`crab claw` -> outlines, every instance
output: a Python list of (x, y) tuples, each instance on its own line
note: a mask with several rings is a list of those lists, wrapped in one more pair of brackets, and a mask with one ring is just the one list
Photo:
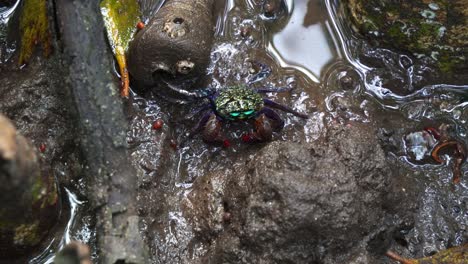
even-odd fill
[(252, 133), (242, 135), (241, 140), (246, 143), (251, 143), (264, 142), (271, 141), (272, 137), (272, 127), (271, 120), (264, 114), (259, 115), (255, 120), (254, 127), (255, 125), (255, 131)]
[(208, 143), (223, 143), (225, 140), (221, 132), (221, 123), (220, 121), (215, 114), (211, 114), (203, 128), (202, 135), (203, 140)]
[(265, 114), (261, 115), (255, 119), (255, 133), (254, 133), (257, 139), (262, 142), (267, 141), (271, 141), (272, 137), (272, 128), (271, 119), (267, 118)]

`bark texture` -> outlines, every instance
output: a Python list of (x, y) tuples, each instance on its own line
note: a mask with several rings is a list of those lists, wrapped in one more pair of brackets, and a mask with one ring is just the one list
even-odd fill
[(57, 6), (58, 18), (64, 50), (64, 59), (69, 71), (69, 83), (77, 108), (80, 128), (82, 133), (81, 140), (81, 145), (85, 155), (88, 169), (83, 173), (89, 177), (89, 190), (88, 195), (92, 208), (96, 213), (97, 244), (99, 259), (99, 263), (147, 263), (148, 254), (138, 229), (139, 218), (135, 206), (137, 202), (137, 188), (134, 168), (129, 164), (126, 139), (127, 121), (124, 112), (124, 104), (118, 94), (118, 88), (110, 70), (112, 66), (112, 55), (103, 45), (106, 41), (103, 33), (104, 27), (99, 10), (99, 2), (57, 0)]
[(213, 11), (214, 0), (168, 0), (141, 31), (137, 33), (136, 37), (130, 45), (128, 53), (128, 65), (131, 76), (138, 81), (146, 85), (155, 85), (158, 81), (162, 80), (174, 83), (189, 80), (193, 80), (203, 75), (209, 63), (209, 59), (214, 32)]

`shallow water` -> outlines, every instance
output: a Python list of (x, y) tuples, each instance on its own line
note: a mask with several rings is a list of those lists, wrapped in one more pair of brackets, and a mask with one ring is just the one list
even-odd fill
[[(219, 89), (238, 83), (250, 84), (252, 88), (295, 86), (291, 94), (270, 94), (271, 98), (308, 114), (310, 119), (305, 121), (287, 114), (281, 114), (286, 123), (285, 129), (275, 135), (274, 140), (305, 141), (315, 141), (326, 133), (326, 126), (331, 122), (345, 123), (349, 121), (369, 122), (385, 131), (391, 131), (393, 144), (388, 153), (423, 186), (414, 227), (400, 230), (403, 242), (398, 242), (407, 247), (411, 255), (421, 257), (452, 246), (460, 245), (467, 242), (468, 192), (465, 174), (461, 184), (453, 185), (450, 164), (436, 164), (427, 159), (431, 147), (419, 155), (426, 158), (421, 162), (413, 159), (405, 139), (410, 133), (420, 131), (427, 126), (438, 126), (444, 122), (452, 127), (451, 136), (465, 144), (467, 105), (462, 96), (468, 86), (445, 84), (426, 78), (432, 71), (410, 56), (393, 51), (371, 47), (364, 41), (356, 37), (345, 18), (343, 8), (338, 1), (286, 1), (281, 14), (273, 20), (262, 15), (261, 1), (248, 0), (243, 1), (228, 1), (224, 10), (219, 14), (217, 32), (212, 53), (212, 62), (208, 70), (208, 86)], [(239, 142), (239, 138), (244, 132), (253, 129), (247, 124), (224, 124), (224, 133), (230, 138), (232, 145), (228, 149), (204, 144), (198, 136), (187, 141), (186, 136), (195, 123), (188, 121), (193, 106), (184, 106), (185, 110), (180, 113), (181, 106), (167, 105), (163, 102), (139, 99), (145, 107), (139, 107), (148, 110), (150, 105), (161, 105), (160, 115), (170, 117), (173, 130), (169, 133), (178, 141), (185, 141), (184, 146), (175, 152), (169, 171), (170, 179), (165, 190), (172, 199), (166, 212), (155, 218), (148, 214), (145, 231), (152, 240), (157, 263), (162, 263), (176, 256), (183, 256), (186, 249), (194, 251), (193, 256), (202, 255), (206, 250), (202, 244), (194, 245), (189, 244), (194, 235), (179, 206), (181, 201), (190, 191), (194, 180), (207, 172), (222, 169), (229, 175), (231, 169), (241, 165), (249, 157), (255, 154), (257, 147), (246, 146)], [(257, 61), (267, 64), (271, 69), (272, 75), (257, 78), (249, 72), (249, 61)], [(251, 28), (250, 36), (246, 38), (241, 35), (244, 27)], [(145, 147), (134, 152), (136, 160)], [(158, 227), (151, 227), (151, 222), (160, 222)], [(468, 167), (464, 164), (462, 172)]]
[(15, 41), (8, 36), (8, 29), (7, 25), (9, 21), (13, 19), (14, 14), (18, 7), (21, 1), (17, 1), (11, 5), (0, 6), (0, 63), (3, 63), (9, 59), (13, 54), (16, 49), (16, 45)]
[[(289, 0), (284, 2), (284, 8), (278, 17), (272, 19), (262, 15), (261, 0), (227, 0), (224, 8), (219, 10), (215, 41), (211, 55), (211, 64), (208, 69), (207, 86), (217, 89), (240, 83), (249, 85), (254, 88), (291, 86), (295, 88), (291, 93), (267, 95), (272, 99), (309, 115), (306, 121), (285, 113), (279, 113), (285, 121), (285, 128), (274, 135), (274, 139), (301, 142), (312, 142), (325, 135), (327, 125), (334, 122), (345, 123), (349, 121), (367, 122), (379, 128), (383, 134), (390, 134), (388, 154), (415, 177), (424, 191), (420, 194), (415, 226), (398, 231), (401, 237), (398, 244), (408, 249), (411, 255), (421, 257), (449, 247), (468, 243), (468, 205), (467, 164), (462, 165), (462, 183), (453, 186), (450, 156), (446, 156), (447, 164), (436, 164), (428, 158), (433, 145), (422, 146), (426, 141), (420, 137), (424, 127), (437, 127), (441, 124), (451, 125), (450, 136), (467, 145), (466, 136), (468, 112), (466, 98), (467, 85), (440, 83), (430, 78), (432, 70), (406, 54), (370, 46), (353, 32), (346, 19), (341, 1), (327, 0)], [(150, 240), (155, 263), (166, 263), (177, 260), (186, 250), (192, 250), (192, 258), (203, 255), (207, 249), (202, 243), (191, 245), (194, 232), (181, 212), (180, 201), (189, 193), (196, 178), (210, 171), (225, 170), (227, 174), (255, 154), (259, 147), (243, 144), (240, 139), (241, 135), (252, 130), (252, 124), (224, 124), (224, 132), (232, 143), (229, 148), (204, 144), (198, 135), (188, 139), (188, 134), (195, 125), (193, 112), (204, 103), (173, 104), (159, 99), (156, 95), (142, 98), (134, 94), (130, 111), (131, 127), (127, 137), (134, 164), (138, 167), (141, 207), (143, 218), (142, 231)], [(70, 216), (61, 239), (51, 242), (50, 247), (29, 263), (52, 263), (51, 254), (72, 239), (92, 244), (94, 240), (93, 219), (83, 211), (84, 202), (78, 200), (72, 191), (66, 190), (66, 202), (70, 208)], [(262, 62), (272, 70), (269, 76), (251, 74), (249, 61)], [(163, 1), (142, 1), (147, 18)], [(144, 208), (146, 204), (160, 203), (163, 198), (169, 206), (153, 211)], [(160, 132), (151, 129), (151, 123), (162, 118), (167, 126)], [(14, 49), (2, 51), (0, 59), (8, 58)], [(244, 27), (252, 29), (249, 37), (241, 36)], [(165, 195), (153, 193), (155, 187), (165, 191)], [(171, 147), (172, 141), (180, 145), (176, 150)], [(1, 9), (2, 15), (7, 13)]]
[[(343, 58), (359, 75), (360, 88), (353, 94), (360, 94), (378, 104), (377, 109), (370, 111), (379, 112), (379, 116), (373, 118), (385, 129), (391, 128), (396, 134), (392, 137), (398, 141), (396, 148), (389, 152), (402, 166), (410, 169), (423, 187), (424, 191), (419, 198), (419, 208), (415, 216), (415, 227), (400, 231), (405, 241), (402, 245), (407, 247), (412, 256), (420, 257), (431, 255), (440, 250), (467, 243), (468, 239), (467, 227), (468, 223), (468, 197), (466, 163), (462, 167), (462, 180), (460, 184), (453, 184), (451, 167), (449, 160), (441, 165), (427, 159), (428, 151), (418, 154), (426, 158), (422, 163), (413, 157), (410, 148), (406, 145), (405, 138), (413, 132), (422, 131), (424, 127), (436, 127), (442, 124), (449, 124), (451, 131), (449, 135), (466, 146), (467, 114), (466, 94), (468, 85), (455, 85), (432, 80), (429, 76), (433, 70), (423, 65), (414, 58), (402, 53), (372, 47), (356, 37), (343, 15), (343, 6), (334, 1), (330, 0), (326, 2), (331, 23), (343, 54)], [(454, 80), (455, 83), (464, 83), (468, 80)]]
[[(57, 235), (55, 239), (53, 239), (45, 250), (40, 254), (29, 261), (28, 264), (37, 264), (41, 263), (48, 264), (53, 263), (54, 255), (67, 244), (74, 240), (78, 240), (84, 243), (89, 244), (94, 235), (88, 224), (83, 225), (85, 222), (80, 212), (84, 210), (83, 205), (84, 207), (85, 202), (79, 200), (76, 195), (66, 188), (64, 188), (66, 200), (64, 201), (66, 210), (62, 212), (66, 214), (60, 218), (66, 218), (66, 224), (64, 228), (59, 227), (57, 231)], [(58, 236), (61, 239), (57, 239)]]

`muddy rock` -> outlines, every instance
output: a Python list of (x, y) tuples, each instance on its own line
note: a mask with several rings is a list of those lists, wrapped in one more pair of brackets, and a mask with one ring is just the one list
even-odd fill
[[(57, 58), (51, 58), (48, 62), (35, 56), (26, 67), (19, 69), (14, 62), (0, 65), (0, 78), (3, 82), (0, 88), (0, 112), (6, 115), (12, 122), (17, 129), (27, 140), (30, 149), (27, 153), (33, 153), (37, 164), (25, 167), (31, 171), (25, 172), (26, 178), (16, 187), (6, 185), (2, 202), (12, 206), (7, 212), (8, 218), (12, 219), (17, 226), (15, 236), (19, 242), (15, 251), (8, 247), (2, 247), (9, 251), (5, 254), (1, 254), (3, 258), (11, 258), (24, 263), (27, 258), (41, 251), (53, 238), (55, 232), (61, 228), (60, 224), (61, 216), (67, 217), (67, 211), (61, 211), (60, 187), (65, 186), (70, 187), (74, 186), (81, 169), (79, 152), (75, 148), (77, 135), (72, 132), (71, 124), (74, 114), (74, 108), (70, 106), (68, 89), (63, 89), (60, 71), (55, 67), (59, 64)], [(22, 203), (34, 202), (28, 206), (24, 204), (14, 206), (22, 199), (16, 199), (23, 193)], [(14, 245), (2, 236), (1, 242), (10, 245)]]
[(468, 13), (468, 2), (464, 0), (448, 1), (437, 0), (431, 1), (420, 0), (416, 1), (397, 1), (393, 0), (375, 1), (347, 0), (347, 6), (351, 19), (359, 32), (373, 40), (377, 40), (385, 46), (391, 46), (399, 50), (410, 52), (418, 57), (425, 56), (433, 60), (443, 73), (449, 74), (466, 72), (466, 56), (468, 52), (468, 34), (466, 29), (468, 22), (466, 18)]
[(71, 104), (69, 91), (63, 87), (63, 83), (60, 71), (56, 68), (60, 64), (56, 58), (52, 59), (47, 63), (38, 58), (34, 58), (28, 66), (22, 69), (5, 65), (0, 66), (0, 79), (4, 81), (0, 89), (0, 111), (10, 118), (21, 133), (32, 142), (33, 146), (39, 151), (43, 159), (53, 166), (56, 175), (61, 175), (58, 179), (60, 183), (68, 186), (74, 182), (80, 172), (80, 154), (76, 149), (78, 135), (72, 132), (72, 122), (75, 116), (75, 109)]
[(0, 113), (0, 178), (2, 182), (0, 189), (0, 200), (3, 204), (0, 213), (0, 259), (13, 258), (28, 254), (43, 241), (51, 228), (55, 225), (60, 209), (57, 190), (54, 178), (50, 175), (48, 170), (41, 170), (41, 165), (35, 150), (24, 137), (18, 134), (12, 123)]
[[(193, 191), (185, 202), (186, 214), (193, 224), (199, 240), (208, 241), (212, 245), (205, 257), (214, 263), (333, 263), (340, 254), (347, 251), (365, 251), (365, 246), (376, 234), (389, 227), (385, 220), (388, 201), (387, 188), (393, 178), (387, 160), (374, 134), (367, 126), (360, 124), (356, 126), (338, 127), (331, 129), (326, 139), (319, 142), (304, 144), (288, 142), (275, 142), (266, 146), (247, 162), (245, 166), (233, 169), (230, 173), (218, 172), (208, 174), (196, 180)], [(368, 259), (373, 257), (364, 252), (359, 252), (343, 258), (342, 261), (350, 261), (357, 258)]]
[(137, 33), (134, 40), (130, 44), (128, 54), (128, 63), (129, 71), (133, 78), (142, 84), (153, 86), (162, 81), (167, 81), (174, 83), (195, 79), (204, 74), (209, 63), (210, 52), (214, 32), (213, 5), (215, 1), (211, 0), (194, 0), (188, 1), (172, 0), (166, 2), (142, 30)]

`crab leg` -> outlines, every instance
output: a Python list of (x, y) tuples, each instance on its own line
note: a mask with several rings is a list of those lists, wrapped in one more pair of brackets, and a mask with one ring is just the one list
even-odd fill
[(192, 111), (191, 112), (188, 116), (188, 119), (192, 119), (193, 118), (199, 114), (208, 110), (212, 107), (211, 106), (210, 104), (205, 104), (201, 106)]
[(288, 92), (293, 90), (293, 88), (291, 87), (282, 87), (278, 88), (264, 88), (256, 89), (255, 91), (258, 93), (275, 93)]
[(206, 123), (202, 132), (202, 136), (204, 141), (210, 143), (223, 142), (224, 140), (223, 136), (221, 134), (221, 122), (217, 116), (213, 112), (210, 116)]
[(272, 72), (270, 67), (269, 67), (265, 64), (258, 62), (251, 62), (251, 63), (253, 67), (257, 67), (258, 71), (248, 80), (249, 85), (264, 79), (270, 75), (271, 73)]
[(268, 99), (263, 99), (265, 105), (287, 112), (299, 117), (306, 119), (308, 119), (308, 117), (306, 114), (300, 113), (291, 108), (280, 104), (275, 102)]
[(272, 137), (272, 128), (269, 120), (268, 119), (266, 114), (261, 114), (255, 121), (255, 132), (254, 134), (257, 139), (262, 142), (269, 141), (271, 141)]
[(197, 125), (191, 132), (189, 136), (189, 137), (193, 137), (194, 135), (199, 133), (203, 130), (207, 123), (209, 119), (214, 113), (212, 111), (208, 111), (210, 112), (205, 113), (200, 120)]

